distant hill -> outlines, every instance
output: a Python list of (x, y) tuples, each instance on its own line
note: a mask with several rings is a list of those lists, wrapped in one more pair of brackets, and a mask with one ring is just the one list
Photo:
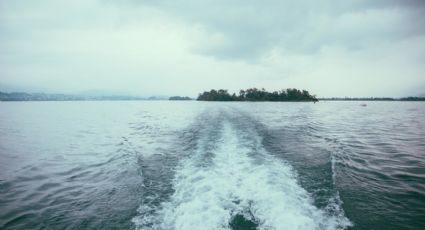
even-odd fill
[(150, 96), (152, 97), (148, 97), (147, 100), (166, 100), (169, 98), (165, 96)]
[(73, 101), (96, 100), (146, 100), (146, 98), (137, 97), (131, 96), (101, 96), (79, 95), (57, 94), (34, 93), (14, 92), (10, 93), (0, 92), (0, 101)]

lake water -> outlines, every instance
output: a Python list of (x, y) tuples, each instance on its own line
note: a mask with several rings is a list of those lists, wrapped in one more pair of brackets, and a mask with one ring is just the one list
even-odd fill
[(0, 102), (0, 229), (321, 229), (425, 229), (425, 102), (368, 102), (366, 107), (360, 106), (361, 102), (276, 103), (169, 101), (146, 101), (82, 102)]

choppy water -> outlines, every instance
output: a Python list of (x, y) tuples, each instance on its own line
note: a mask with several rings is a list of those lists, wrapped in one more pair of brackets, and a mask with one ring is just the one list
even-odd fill
[(368, 107), (361, 107), (357, 102), (281, 103), (157, 102), (26, 102), (0, 103), (0, 229), (425, 229), (425, 102), (368, 102)]

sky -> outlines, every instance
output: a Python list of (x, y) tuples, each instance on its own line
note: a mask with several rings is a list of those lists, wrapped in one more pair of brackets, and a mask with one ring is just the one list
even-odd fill
[(425, 94), (425, 0), (322, 0), (318, 1), (302, 0), (293, 1), (281, 0), (74, 0), (1, 0), (0, 5), (0, 91), (54, 92), (61, 93), (101, 92), (144, 96), (153, 95), (171, 95), (194, 96), (203, 91), (222, 88), (234, 92), (251, 87), (264, 88), (269, 91), (290, 88), (306, 89), (320, 97), (416, 96)]

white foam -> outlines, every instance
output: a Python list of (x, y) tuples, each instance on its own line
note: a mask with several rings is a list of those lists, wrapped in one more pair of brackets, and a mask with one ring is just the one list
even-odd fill
[[(222, 132), (222, 136), (214, 151), (211, 165), (200, 166), (199, 162), (203, 160), (205, 152), (200, 139), (198, 151), (191, 157), (183, 161), (177, 170), (173, 184), (175, 191), (170, 200), (164, 203), (152, 214), (148, 215), (145, 207), (141, 207), (141, 216), (133, 219), (139, 229), (218, 229), (229, 229), (232, 218), (237, 214), (243, 215), (246, 219), (250, 219), (259, 224), (258, 229), (343, 229), (351, 223), (342, 215), (331, 216), (324, 210), (320, 210), (313, 205), (309, 195), (298, 183), (291, 167), (286, 163), (269, 155), (261, 146), (260, 138), (253, 137), (256, 146), (255, 151), (240, 137), (229, 123), (225, 123)], [(254, 159), (253, 154), (262, 158), (261, 163)]]

